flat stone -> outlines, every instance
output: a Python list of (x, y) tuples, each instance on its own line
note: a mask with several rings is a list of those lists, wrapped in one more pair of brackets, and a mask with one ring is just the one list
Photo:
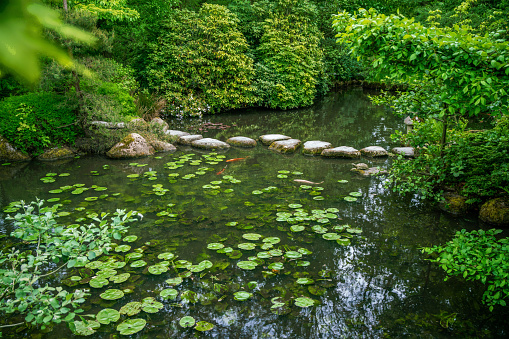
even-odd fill
[(171, 136), (176, 136), (178, 137), (190, 135), (189, 133), (183, 131), (173, 130), (169, 130), (165, 131), (165, 134)]
[(366, 170), (370, 167), (367, 164), (363, 163), (359, 163), (355, 164), (352, 164), (356, 169), (361, 170)]
[(387, 174), (388, 172), (377, 167), (370, 167), (372, 168), (364, 169), (352, 168), (351, 171), (356, 172), (361, 175), (367, 177), (372, 176), (378, 174)]
[(227, 143), (233, 146), (244, 147), (255, 147), (257, 144), (256, 140), (247, 137), (239, 136), (235, 136), (237, 137), (233, 137), (226, 140)]
[(177, 143), (183, 145), (191, 145), (192, 142), (198, 140), (203, 139), (203, 136), (201, 135), (196, 134), (194, 135), (187, 135), (179, 137)]
[(158, 117), (151, 120), (150, 124), (155, 126), (159, 126), (161, 127), (163, 131), (165, 131), (169, 130), (169, 126), (167, 122), (166, 122), (162, 119)]
[(361, 149), (360, 151), (362, 155), (372, 157), (380, 157), (387, 156), (388, 154), (388, 152), (383, 148), (379, 146), (371, 146)]
[(227, 143), (216, 139), (210, 138), (204, 138), (202, 139), (196, 140), (191, 143), (192, 146), (197, 148), (210, 150), (213, 149), (227, 149), (231, 146)]
[(150, 144), (154, 149), (157, 152), (169, 152), (171, 153), (176, 151), (176, 147), (173, 144), (159, 140), (154, 140), (150, 142)]
[(360, 157), (361, 153), (356, 149), (352, 147), (346, 146), (340, 146), (340, 147), (325, 149), (321, 152), (321, 156), (331, 158), (356, 158)]
[(89, 123), (91, 125), (99, 127), (104, 127), (108, 129), (121, 129), (125, 128), (125, 123), (123, 122), (116, 123), (103, 121), (93, 121)]
[(269, 147), (270, 150), (272, 150), (276, 151), (280, 153), (291, 153), (295, 152), (300, 145), (301, 141), (297, 139), (289, 139), (287, 140), (282, 140), (274, 141)]
[(320, 155), (321, 153), (324, 149), (328, 149), (332, 147), (331, 143), (322, 141), (308, 141), (304, 143), (303, 148), (303, 154), (308, 155)]
[(31, 157), (26, 154), (23, 153), (15, 148), (2, 136), (0, 136), (0, 159), (10, 161), (30, 161)]
[(140, 135), (136, 133), (132, 133), (127, 136), (121, 141), (111, 148), (106, 154), (108, 157), (117, 159), (126, 158), (133, 158), (151, 155), (155, 152), (153, 147)]
[(267, 146), (272, 144), (273, 142), (281, 140), (287, 140), (292, 138), (281, 134), (266, 134), (268, 135), (263, 135), (259, 137), (259, 138), (262, 143), (263, 144)]
[(52, 161), (65, 159), (72, 158), (76, 156), (76, 153), (68, 147), (64, 146), (62, 147), (57, 147), (46, 150), (40, 155), (36, 158), (39, 160), (44, 161)]
[(396, 147), (391, 150), (391, 151), (396, 154), (402, 155), (406, 157), (414, 157), (414, 148), (412, 147)]

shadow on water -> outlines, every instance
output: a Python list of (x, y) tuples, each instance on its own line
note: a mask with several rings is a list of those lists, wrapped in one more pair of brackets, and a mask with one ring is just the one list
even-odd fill
[[(498, 308), (491, 314), (481, 302), (483, 287), (454, 278), (445, 282), (443, 271), (425, 260), (419, 248), (448, 241), (456, 230), (478, 228), (478, 221), (452, 217), (413, 197), (402, 198), (383, 187), (384, 177), (363, 178), (351, 172), (353, 161), (277, 154), (260, 145), (253, 149), (230, 149), (221, 155), (184, 148), (174, 153), (133, 160), (112, 160), (102, 157), (84, 157), (61, 164), (34, 162), (16, 170), (9, 180), (0, 181), (0, 203), (5, 207), (10, 201), (59, 198), (60, 210), (72, 213), (59, 219), (63, 223), (88, 222), (90, 213), (111, 212), (117, 209), (135, 209), (144, 215), (143, 219), (132, 224), (129, 234), (138, 236), (128, 253), (138, 247), (149, 266), (160, 262), (159, 254), (169, 252), (196, 265), (173, 268), (159, 275), (149, 273), (146, 267), (130, 267), (131, 261), (117, 273), (131, 273), (128, 281), (93, 290), (85, 309), (87, 314), (95, 314), (105, 307), (119, 309), (127, 303), (154, 296), (164, 307), (156, 313), (143, 312), (130, 318), (144, 318), (148, 325), (133, 337), (160, 338), (188, 338), (196, 335), (219, 338), (452, 338), (504, 337), (507, 333), (506, 311)], [(303, 140), (327, 140), (335, 146), (347, 145), (359, 148), (374, 145), (391, 148), (390, 133), (404, 127), (400, 120), (371, 105), (363, 92), (357, 89), (332, 94), (311, 108), (289, 111), (250, 110), (209, 117), (201, 121), (229, 126), (225, 130), (209, 129), (203, 136), (225, 139), (237, 135), (253, 137), (268, 133), (281, 133)], [(182, 328), (178, 323), (184, 315), (212, 323), (215, 328), (200, 335), (196, 330)], [(111, 302), (98, 297), (108, 288), (133, 289), (133, 293)], [(102, 325), (92, 337), (107, 338), (117, 334), (116, 325), (128, 317), (123, 316), (115, 325)], [(72, 194), (69, 189), (57, 194), (48, 191), (79, 183), (89, 189), (80, 194)], [(71, 332), (62, 325), (42, 337), (72, 337)], [(363, 159), (370, 166), (389, 167), (391, 159)], [(158, 293), (172, 287), (179, 293), (175, 300), (164, 300)], [(46, 173), (71, 174), (56, 178), (55, 183), (41, 183)], [(236, 301), (233, 294), (240, 291), (254, 293), (247, 301)], [(299, 307), (297, 300), (302, 297), (312, 298), (316, 304), (310, 307)], [(308, 188), (295, 182), (296, 178), (325, 183)], [(0, 213), (1, 233), (9, 234), (12, 227)], [(254, 269), (242, 269), (236, 264), (245, 261), (257, 263)], [(182, 284), (173, 287), (165, 280), (184, 276)], [(222, 244), (229, 252), (206, 248), (212, 243)], [(32, 336), (33, 332), (4, 333), (10, 337)], [(197, 264), (208, 259), (214, 266), (202, 270)], [(57, 278), (64, 279), (77, 272), (71, 270), (60, 272)], [(270, 246), (263, 240), (275, 236), (281, 241)], [(126, 260), (126, 253), (112, 251), (118, 260)], [(263, 237), (256, 240), (245, 238), (250, 232)], [(226, 159), (244, 157), (248, 159), (226, 163)], [(354, 191), (357, 201), (344, 201)], [(157, 187), (168, 190), (157, 196)], [(275, 302), (282, 302), (284, 306), (274, 308)], [(267, 257), (266, 252), (280, 249)]]

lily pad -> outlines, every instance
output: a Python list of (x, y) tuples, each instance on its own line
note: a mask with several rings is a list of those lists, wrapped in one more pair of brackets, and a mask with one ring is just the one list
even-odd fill
[(197, 293), (193, 291), (187, 290), (188, 291), (183, 291), (181, 294), (181, 299), (183, 303), (194, 303), (198, 302), (198, 297)]
[(224, 244), (220, 243), (209, 243), (207, 246), (207, 248), (213, 250), (217, 250), (221, 249), (225, 247)]
[(115, 252), (124, 252), (124, 253), (129, 251), (131, 248), (131, 246), (129, 245), (120, 245), (115, 248)]
[(345, 184), (343, 183), (348, 183), (348, 180), (339, 180), (336, 182), (340, 183)]
[(242, 244), (238, 244), (237, 247), (245, 250), (253, 250), (256, 246), (256, 244), (250, 243), (240, 243)]
[(341, 238), (341, 236), (339, 234), (335, 233), (327, 233), (322, 235), (322, 238), (326, 240), (337, 240)]
[(141, 310), (141, 302), (130, 302), (125, 305), (121, 307), (119, 313), (124, 315), (131, 316), (138, 314)]
[(142, 255), (144, 254), (136, 252), (132, 252), (125, 255), (125, 260), (128, 261), (132, 259), (138, 259), (144, 256)]
[(94, 331), (100, 327), (100, 323), (96, 321), (90, 320), (86, 321), (75, 321), (74, 324), (75, 329), (73, 332), (77, 335), (84, 336), (88, 336), (93, 334), (97, 331)]
[(357, 198), (349, 196), (345, 196), (347, 197), (344, 197), (344, 200), (349, 202), (353, 202), (357, 201)]
[(314, 305), (315, 301), (312, 299), (308, 297), (298, 297), (300, 298), (296, 298), (294, 303), (295, 303), (296, 306), (304, 308), (309, 307)]
[(283, 263), (279, 262), (275, 262), (271, 264), (267, 267), (272, 270), (276, 270), (278, 271), (284, 269), (284, 267)]
[(143, 260), (139, 260), (132, 262), (130, 265), (130, 267), (136, 268), (143, 267), (147, 265), (147, 262)]
[(111, 323), (113, 323), (119, 320), (120, 316), (120, 314), (117, 310), (109, 308), (108, 308), (100, 310), (96, 316), (97, 321), (102, 324), (107, 325)]
[(162, 265), (158, 264), (147, 267), (149, 268), (148, 269), (148, 272), (155, 275), (159, 275), (163, 273), (167, 272), (168, 269), (167, 266)]
[(141, 306), (143, 311), (147, 313), (156, 313), (165, 306), (161, 303), (156, 301), (155, 298), (151, 297), (147, 297), (142, 300), (142, 304)]
[(181, 284), (183, 281), (182, 277), (174, 277), (176, 278), (171, 278), (166, 280), (165, 282), (171, 286), (175, 286)]
[(109, 300), (116, 300), (121, 298), (124, 296), (124, 292), (120, 290), (116, 289), (110, 289), (100, 294), (100, 296), (102, 299)]
[(123, 238), (123, 241), (126, 242), (133, 242), (137, 240), (139, 238), (135, 235), (129, 235), (131, 236), (127, 236)]
[(140, 331), (146, 326), (146, 320), (138, 318), (139, 319), (130, 319), (126, 320), (117, 326), (117, 331), (119, 331), (121, 335), (131, 335)]
[(362, 195), (362, 193), (360, 192), (350, 192), (349, 195), (355, 197), (361, 197)]
[(280, 242), (280, 238), (276, 237), (268, 237), (263, 239), (263, 242), (267, 243), (276, 244)]
[(177, 290), (173, 289), (169, 288), (171, 289), (167, 289), (163, 290), (160, 292), (160, 296), (164, 299), (169, 299), (173, 300), (177, 298), (179, 292)]
[(258, 239), (262, 238), (262, 235), (255, 233), (246, 233), (248, 234), (244, 234), (241, 236), (245, 239), (255, 241), (260, 240)]
[(189, 316), (183, 316), (179, 321), (180, 326), (184, 328), (186, 328), (194, 326), (196, 321), (195, 320), (193, 317)]
[(173, 260), (171, 259), (175, 258), (175, 254), (168, 252), (163, 253), (159, 254), (157, 258), (163, 260)]
[(351, 241), (349, 240), (351, 239), (338, 239), (336, 242), (340, 245), (345, 246), (349, 245)]
[(244, 301), (252, 297), (253, 294), (245, 291), (239, 291), (234, 293), (234, 299), (238, 301)]
[(208, 322), (203, 321), (199, 321), (201, 322), (196, 323), (195, 330), (202, 332), (208, 331), (214, 328), (214, 325)]
[(109, 278), (110, 281), (114, 283), (120, 283), (124, 282), (128, 280), (130, 276), (130, 273), (121, 273), (123, 274), (116, 275)]
[(296, 282), (298, 284), (302, 285), (306, 285), (313, 284), (314, 282), (314, 280), (309, 278), (298, 278)]
[(296, 251), (289, 251), (284, 254), (284, 255), (286, 258), (293, 259), (297, 259), (302, 257), (302, 254)]
[(296, 209), (299, 208), (303, 207), (302, 206), (301, 204), (289, 204), (288, 207)]
[(268, 252), (259, 252), (258, 254), (257, 252), (257, 257), (263, 259), (269, 258), (273, 256)]
[(89, 285), (94, 288), (101, 288), (109, 284), (109, 282), (106, 278), (102, 277), (95, 277), (89, 281)]
[(283, 251), (279, 249), (274, 249), (269, 251), (268, 251), (271, 255), (275, 257), (280, 256), (284, 255), (283, 254)]
[(305, 230), (305, 226), (299, 225), (294, 225), (290, 227), (291, 231), (294, 232), (300, 232)]
[(237, 264), (238, 267), (242, 269), (248, 270), (252, 270), (256, 268), (257, 266), (258, 265), (254, 262), (252, 261), (239, 261)]

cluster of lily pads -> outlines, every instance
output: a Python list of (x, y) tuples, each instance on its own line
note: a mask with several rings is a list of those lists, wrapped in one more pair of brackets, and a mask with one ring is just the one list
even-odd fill
[[(313, 209), (306, 207), (306, 203), (323, 200), (324, 187), (310, 184), (296, 185), (292, 178), (303, 176), (300, 171), (278, 170), (273, 182), (239, 195), (239, 199), (252, 198), (254, 202), (244, 200), (242, 205), (256, 210), (265, 199), (290, 200), (283, 204), (272, 204), (269, 211), (248, 214), (245, 219), (225, 220), (219, 224), (226, 236), (212, 235), (206, 243), (199, 259), (194, 262), (187, 260), (185, 248), (170, 249), (166, 246), (158, 246), (164, 242), (152, 241), (143, 243), (136, 235), (130, 235), (111, 248), (110, 255), (104, 255), (92, 261), (85, 259), (79, 262), (63, 282), (70, 287), (88, 285), (92, 291), (92, 300), (103, 308), (91, 320), (75, 321), (74, 334), (91, 335), (102, 325), (115, 324), (120, 335), (131, 335), (144, 329), (147, 323), (142, 314), (156, 313), (167, 307), (178, 307), (187, 310), (186, 305), (200, 303), (204, 305), (215, 303), (218, 311), (236, 303), (262, 302), (273, 314), (282, 315), (319, 304), (319, 299), (333, 284), (333, 272), (318, 266), (310, 250), (299, 245), (303, 239), (308, 242), (328, 240), (343, 246), (348, 246), (354, 236), (361, 233), (361, 229), (341, 222), (338, 208)], [(132, 162), (127, 168), (140, 168), (138, 173), (127, 174), (129, 184), (141, 187), (141, 194), (123, 198), (127, 202), (140, 202), (150, 199), (150, 203), (140, 203), (140, 208), (160, 218), (154, 221), (152, 227), (164, 223), (184, 223), (183, 215), (194, 207), (194, 196), (189, 202), (177, 201), (175, 195), (184, 195), (201, 187), (203, 196), (211, 200), (217, 194), (230, 198), (235, 194), (234, 185), (242, 182), (237, 175), (223, 174), (226, 155), (210, 153), (196, 157), (195, 153), (175, 156), (159, 172), (143, 164)], [(107, 191), (107, 186), (76, 184), (52, 188), (48, 194), (62, 196), (48, 199), (56, 208), (69, 207), (71, 202), (84, 193)], [(120, 192), (87, 197), (79, 201), (80, 207), (58, 212), (58, 216), (74, 216), (77, 223), (98, 217), (88, 207), (96, 201), (120, 196)], [(141, 285), (146, 277), (158, 281), (165, 287), (151, 295), (127, 303), (126, 296), (133, 294), (137, 286)], [(186, 312), (178, 321), (180, 327), (203, 331), (212, 330), (215, 325), (203, 320), (198, 321)], [(40, 180), (50, 184), (70, 173), (48, 173)], [(354, 202), (363, 193), (351, 192), (348, 196), (339, 198)], [(4, 208), (4, 212), (16, 212), (20, 206), (13, 202)], [(293, 200), (289, 193), (306, 197)], [(90, 171), (91, 176), (101, 175), (100, 171)], [(214, 179), (203, 184), (207, 177)], [(194, 183), (199, 177), (201, 184)], [(103, 170), (110, 169), (105, 164)]]

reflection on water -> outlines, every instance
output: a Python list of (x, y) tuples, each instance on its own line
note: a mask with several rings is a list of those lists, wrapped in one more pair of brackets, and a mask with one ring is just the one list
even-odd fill
[[(292, 155), (279, 155), (259, 146), (253, 149), (231, 149), (224, 153), (226, 159), (248, 156), (247, 160), (228, 163), (222, 175), (216, 175), (225, 165), (224, 158), (214, 159), (203, 157), (209, 153), (190, 149), (180, 149), (177, 153), (133, 160), (111, 160), (101, 157), (85, 157), (60, 164), (33, 162), (18, 169), (10, 180), (0, 181), (2, 206), (14, 200), (61, 198), (62, 210), (73, 213), (61, 221), (71, 223), (92, 213), (111, 212), (118, 208), (136, 209), (145, 215), (141, 221), (132, 224), (130, 233), (140, 237), (131, 247), (145, 248), (144, 259), (151, 264), (158, 262), (157, 254), (170, 251), (194, 264), (207, 259), (216, 265), (213, 269), (194, 274), (175, 288), (181, 293), (187, 290), (198, 293), (199, 302), (186, 304), (182, 299), (164, 301), (158, 296), (160, 291), (170, 287), (165, 280), (184, 270), (176, 269), (160, 275), (151, 275), (141, 269), (125, 269), (138, 279), (119, 284), (120, 288), (132, 287), (136, 291), (115, 302), (106, 303), (97, 296), (108, 287), (94, 291), (85, 312), (95, 314), (104, 307), (119, 308), (129, 302), (152, 296), (163, 302), (165, 307), (156, 314), (141, 313), (135, 317), (146, 319), (149, 324), (138, 336), (150, 338), (189, 338), (198, 332), (178, 326), (178, 320), (185, 315), (214, 324), (214, 329), (200, 336), (220, 338), (429, 338), (502, 337), (506, 335), (505, 310), (496, 309), (492, 314), (481, 304), (482, 286), (454, 279), (444, 282), (443, 272), (425, 260), (419, 248), (447, 241), (457, 229), (478, 227), (477, 221), (453, 218), (414, 198), (402, 198), (383, 187), (383, 177), (363, 178), (351, 172), (352, 161)], [(360, 89), (330, 95), (313, 108), (283, 112), (256, 110), (210, 117), (205, 120), (236, 126), (223, 131), (211, 130), (203, 135), (223, 139), (237, 135), (255, 137), (267, 133), (281, 133), (303, 140), (327, 140), (335, 146), (347, 145), (359, 148), (374, 145), (391, 148), (390, 134), (404, 125), (381, 109), (371, 106)], [(339, 210), (329, 223), (320, 224), (332, 232), (334, 226), (346, 224), (363, 230), (346, 247), (325, 239), (310, 228), (319, 223), (314, 220), (278, 221), (278, 213), (295, 213), (290, 204), (302, 204), (302, 213), (331, 208)], [(312, 252), (298, 260), (283, 260), (283, 256), (268, 258), (254, 270), (242, 270), (235, 264), (261, 251), (262, 242), (243, 239), (245, 233), (257, 233), (265, 237), (279, 237), (282, 241), (275, 246), (285, 250), (305, 248)], [(211, 242), (219, 242), (236, 250), (239, 243), (257, 243), (256, 250), (239, 250), (243, 257), (236, 259), (206, 248)], [(52, 194), (47, 191), (79, 182), (92, 189), (78, 195), (67, 192)], [(271, 311), (273, 297), (284, 297), (290, 306), (288, 315), (275, 315)], [(233, 292), (250, 289), (246, 284), (251, 281), (258, 282), (251, 299), (241, 302), (233, 299)], [(318, 195), (294, 182), (295, 178), (324, 182)], [(317, 306), (301, 309), (290, 302), (299, 296), (308, 296), (319, 302)], [(72, 174), (67, 177), (57, 177), (55, 183), (44, 184), (40, 180), (47, 172)], [(390, 167), (390, 159), (363, 159), (369, 166)], [(114, 325), (103, 326), (94, 336), (104, 338), (116, 333)], [(70, 331), (62, 326), (45, 336), (71, 337)], [(267, 268), (271, 262), (284, 262), (284, 269), (274, 272)], [(362, 193), (356, 202), (346, 202), (343, 198), (351, 192)], [(1, 213), (0, 226), (3, 233), (10, 233), (10, 226)], [(297, 285), (296, 280), (303, 277), (313, 278), (313, 285)], [(162, 196), (154, 195), (154, 184), (169, 190)], [(292, 232), (291, 225), (304, 225), (305, 231)], [(108, 194), (95, 201), (85, 201), (86, 197), (98, 196)], [(100, 192), (93, 190), (94, 185), (108, 188)], [(298, 266), (301, 260), (310, 262), (309, 266)], [(128, 179), (130, 174), (139, 174), (140, 178)], [(274, 191), (262, 191), (270, 186), (277, 187)], [(282, 170), (301, 174), (284, 174), (280, 177)], [(31, 335), (22, 331), (11, 336)], [(337, 183), (340, 179), (349, 180), (346, 184)], [(72, 273), (61, 272), (60, 279)], [(223, 174), (241, 182), (234, 183)], [(153, 172), (154, 181), (146, 172)], [(236, 221), (236, 226), (225, 226)]]

